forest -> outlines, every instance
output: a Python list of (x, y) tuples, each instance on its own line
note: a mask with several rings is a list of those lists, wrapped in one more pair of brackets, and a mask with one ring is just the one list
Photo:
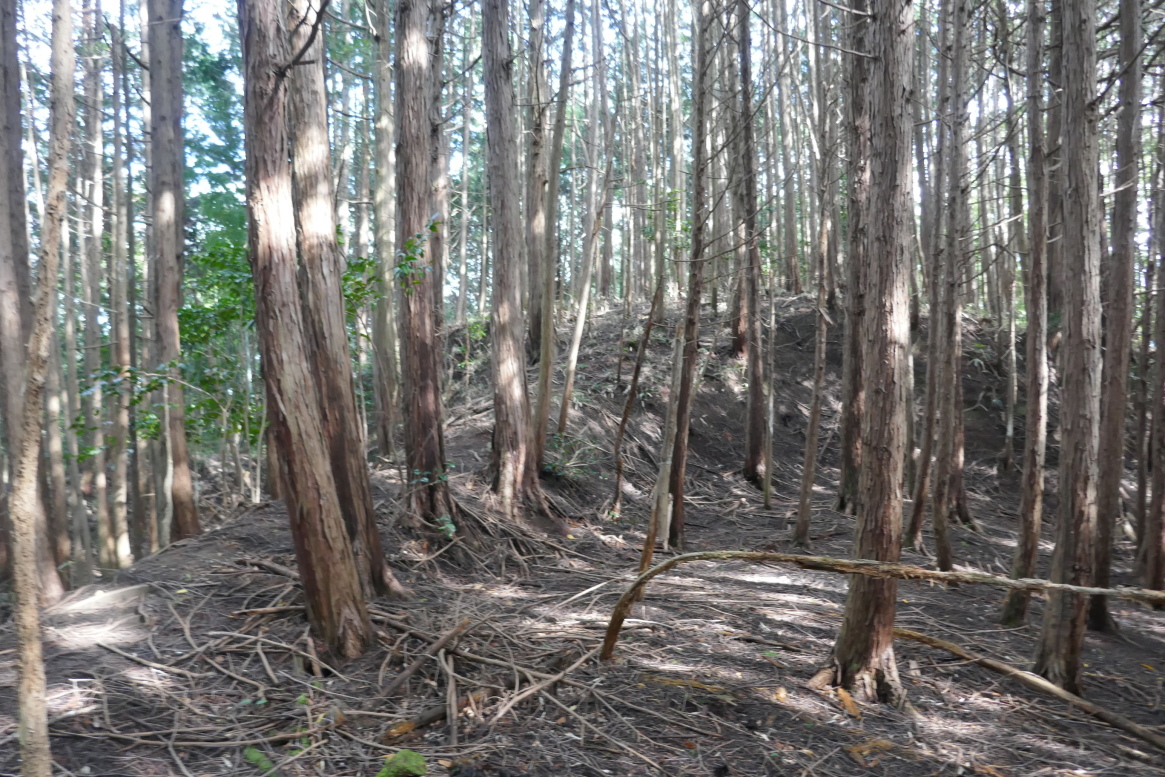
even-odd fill
[(994, 777), (1165, 775), (1165, 42), (1162, 0), (219, 0), (0, 0), (0, 618), (0, 775), (367, 777), (967, 775)]

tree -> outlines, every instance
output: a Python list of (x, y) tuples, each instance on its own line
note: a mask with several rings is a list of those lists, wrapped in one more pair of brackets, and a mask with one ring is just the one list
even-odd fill
[[(537, 396), (534, 415), (533, 455), (536, 466), (542, 467), (548, 433), (552, 383), (552, 367), (555, 343), (554, 314), (555, 270), (557, 266), (557, 247), (558, 234), (557, 221), (561, 163), (571, 76), (571, 66), (574, 26), (575, 0), (567, 0), (565, 15), (565, 28), (563, 40), (563, 56), (558, 87), (556, 113), (549, 152), (549, 178), (546, 196), (546, 248), (543, 254), (544, 263), (541, 273), (541, 312), (539, 370)], [(483, 283), (485, 274), (483, 257)]]
[(311, 371), (296, 273), (296, 239), (286, 106), (287, 74), (293, 60), (287, 46), (281, 6), (272, 0), (239, 0), (238, 11), (244, 59), (248, 233), (256, 306), (256, 314), (270, 426), (276, 447), (308, 617), (321, 642), (342, 656), (359, 656), (373, 636), (327, 450), (316, 383)]
[(711, 25), (713, 20), (710, 0), (700, 0), (697, 18), (695, 70), (693, 96), (693, 139), (691, 243), (686, 306), (684, 322), (682, 372), (675, 414), (676, 432), (669, 488), (673, 502), (667, 544), (683, 550), (685, 540), (684, 511), (684, 490), (691, 416), (697, 372), (696, 368), (700, 320), (700, 307), (704, 280), (705, 252), (705, 226), (707, 219), (706, 182), (708, 155), (708, 123), (707, 119), (710, 70), (713, 54)]
[[(526, 378), (526, 357), (523, 345), (524, 330), (520, 270), (522, 232), (518, 196), (518, 149), (514, 122), (516, 110), (513, 81), (513, 58), (509, 41), (509, 0), (482, 0), (483, 66), (487, 121), (489, 186), (494, 209), (493, 271), (494, 279), (491, 311), (494, 423), (491, 466), (494, 474), (494, 489), (500, 497), (503, 512), (514, 518), (520, 506), (543, 507), (534, 452)], [(541, 191), (532, 183), (531, 188), (541, 198)]]
[[(1101, 406), (1096, 553), (1093, 584), (1099, 587), (1110, 587), (1114, 528), (1122, 513), (1120, 488), (1125, 466), (1126, 405), (1133, 324), (1133, 293), (1136, 259), (1136, 226), (1139, 164), (1141, 153), (1141, 12), (1139, 0), (1123, 0), (1120, 4), (1120, 45), (1121, 75), (1117, 145), (1116, 193), (1112, 220), (1113, 248), (1109, 254), (1105, 288), (1107, 295), (1104, 311), (1103, 402)], [(1107, 597), (1091, 598), (1089, 624), (1091, 630), (1108, 631), (1113, 625), (1107, 606)]]
[(765, 401), (760, 315), (761, 262), (757, 221), (757, 169), (753, 119), (750, 17), (751, 13), (747, 0), (738, 0), (735, 17), (737, 29), (741, 85), (738, 112), (738, 129), (741, 153), (737, 156), (741, 174), (736, 189), (736, 215), (743, 223), (745, 265), (743, 269), (744, 291), (741, 302), (744, 310), (747, 349), (746, 358), (746, 377), (748, 385), (745, 454), (743, 473), (746, 479), (760, 483), (765, 423)]
[[(1063, 153), (1067, 182), (1064, 199), (1064, 272), (1065, 286), (1063, 359), (1064, 368), (1061, 410), (1060, 511), (1050, 579), (1055, 582), (1091, 586), (1095, 538), (1101, 374), (1100, 337), (1100, 209), (1097, 173), (1099, 162), (1097, 134), (1098, 110), (1096, 103), (1096, 0), (1063, 0), (1062, 39), (1064, 114), (1072, 120), (1064, 122)], [(1033, 671), (1066, 690), (1079, 694), (1082, 686), (1081, 653), (1085, 628), (1086, 598), (1077, 595), (1049, 591), (1042, 631), (1035, 655)]]
[(177, 379), (177, 361), (182, 356), (178, 316), (182, 292), (185, 210), (183, 128), (182, 34), (183, 0), (148, 0), (149, 25), (150, 127), (152, 150), (151, 178), (153, 243), (157, 276), (155, 308), (159, 361), (171, 378), (164, 393), (167, 405), (169, 456), (173, 471), (171, 489), (173, 512), (170, 541), (197, 535), (201, 531), (190, 466), (185, 424), (186, 416), (183, 385)]
[(288, 96), (300, 291), (304, 317), (304, 332), (312, 373), (317, 381), (321, 419), (338, 496), (363, 588), (368, 596), (394, 589), (397, 594), (404, 593), (385, 562), (373, 507), (363, 436), (353, 383), (341, 281), (344, 270), (333, 207), (334, 197), (328, 141), (322, 19), (310, 0), (295, 0), (290, 9), (291, 51), (302, 52), (304, 61), (290, 70)]
[[(914, 10), (912, 0), (891, 0), (871, 20), (869, 30), (870, 51), (876, 58), (870, 70), (870, 128), (872, 141), (870, 165), (868, 288), (863, 359), (867, 369), (867, 406), (862, 422), (863, 458), (856, 540), (856, 557), (896, 562), (900, 552), (906, 437), (906, 371), (910, 344), (908, 282), (912, 209), (910, 92)], [(816, 684), (834, 684), (853, 690), (863, 698), (896, 701), (903, 695), (892, 646), (897, 586), (895, 581), (853, 577), (831, 663), (815, 677)]]
[(37, 516), (41, 511), (37, 474), (44, 387), (54, 326), (51, 301), (58, 278), (61, 234), (66, 214), (69, 154), (75, 107), (74, 80), (73, 22), (69, 0), (53, 0), (52, 29), (49, 159), (49, 176), (41, 236), (41, 260), (37, 282), (37, 304), (32, 320), (21, 412), (18, 417), (22, 432), (9, 504), (12, 517), (16, 606), (14, 615), (21, 665), (18, 693), (19, 715), (18, 727), (24, 777), (50, 777), (53, 771), (48, 732), (45, 679), (38, 605), (47, 601), (42, 593), (38, 562)]
[[(1029, 233), (1029, 263), (1026, 283), (1028, 324), (1026, 339), (1027, 387), (1027, 408), (1021, 494), (1019, 537), (1010, 575), (1018, 579), (1035, 575), (1043, 507), (1044, 471), (1047, 428), (1048, 380), (1047, 347), (1047, 223), (1048, 181), (1045, 159), (1042, 64), (1044, 48), (1045, 13), (1043, 0), (1028, 0), (1027, 53), (1028, 86), (1027, 105), (1029, 140), (1029, 153), (1027, 166)], [(1007, 625), (1018, 625), (1026, 620), (1030, 595), (1016, 591), (1008, 593), (1000, 620)]]
[(529, 72), (527, 89), (529, 140), (527, 155), (527, 175), (525, 203), (526, 229), (525, 234), (528, 272), (529, 350), (531, 358), (540, 359), (542, 328), (542, 273), (545, 260), (547, 223), (546, 219), (547, 211), (546, 192), (549, 181), (546, 144), (549, 119), (549, 89), (544, 61), (545, 17), (544, 0), (532, 0), (529, 4), (529, 32), (528, 52)]
[[(861, 427), (865, 398), (862, 358), (864, 337), (863, 328), (865, 296), (865, 249), (866, 237), (865, 212), (869, 185), (869, 112), (868, 99), (869, 67), (865, 56), (851, 56), (848, 77), (849, 146), (847, 228), (848, 248), (846, 260), (846, 289), (842, 381), (842, 405), (840, 425), (840, 444), (841, 454), (837, 510), (856, 514), (858, 502), (858, 482), (861, 465)], [(854, 51), (865, 51), (868, 22), (865, 0), (856, 0), (852, 7), (859, 12), (851, 22), (848, 46)]]
[[(0, 410), (5, 420), (7, 449), (10, 457), (18, 457), (25, 448), (23, 410), (27, 402), (27, 371), (31, 369), (30, 337), (33, 332), (34, 312), (25, 215), (26, 203), (23, 168), (21, 107), (17, 59), (16, 4), (5, 3), (0, 8), (0, 101), (5, 115), (0, 121), (0, 169), (4, 170), (7, 180), (0, 184), (0, 371), (4, 392)], [(27, 506), (35, 526), (35, 575), (39, 578), (40, 596), (50, 604), (62, 595), (63, 588), (48, 541), (50, 523), (42, 493), (38, 488)], [(5, 529), (16, 532), (14, 511), (16, 495), (14, 482), (4, 517)], [(31, 461), (34, 479), (40, 476), (39, 452)], [(39, 424), (34, 434), (36, 450), (40, 451), (41, 437)], [(6, 560), (0, 556), (0, 567), (8, 573)]]
[(427, 29), (430, 6), (423, 0), (400, 0), (396, 12), (396, 190), (397, 194), (395, 275), (399, 291), (398, 308), (402, 364), (406, 461), (411, 507), (419, 517), (434, 524), (453, 520), (455, 509), (446, 481), (441, 391), (441, 355), (435, 317), (435, 259), (428, 250), (428, 237), (437, 226), (432, 217), (431, 178), (431, 132), (430, 115), (432, 95), (431, 52)]

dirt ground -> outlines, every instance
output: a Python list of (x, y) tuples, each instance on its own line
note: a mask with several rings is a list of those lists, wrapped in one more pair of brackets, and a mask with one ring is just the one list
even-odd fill
[[(405, 747), (425, 755), (431, 775), (707, 776), (1144, 775), (1165, 774), (1165, 754), (1064, 704), (951, 655), (907, 641), (895, 648), (909, 700), (902, 708), (861, 704), (804, 686), (830, 653), (848, 584), (840, 575), (755, 564), (696, 562), (656, 579), (626, 624), (613, 662), (600, 665), (595, 656), (613, 604), (632, 578), (641, 548), (670, 375), (669, 325), (656, 329), (625, 448), (627, 471), (622, 515), (611, 516), (614, 436), (643, 314), (628, 322), (615, 308), (598, 316), (584, 343), (568, 433), (555, 441), (543, 485), (569, 519), (569, 534), (475, 547), (406, 529), (400, 522), (399, 469), (387, 465), (375, 472), (376, 501), (391, 565), (414, 594), (412, 600), (371, 603), (378, 641), (361, 659), (341, 664), (318, 652), (307, 630), (282, 503), (258, 504), (117, 574), (112, 580), (74, 592), (46, 615), (46, 650), (53, 749), (60, 774), (127, 777), (227, 775), (376, 775), (386, 757)], [(744, 402), (743, 365), (729, 358), (726, 329), (706, 325), (701, 345), (713, 349), (693, 414), (689, 468), (688, 549), (792, 550), (788, 538), (799, 481), (811, 389), (814, 316), (808, 299), (779, 303), (775, 505), (765, 511), (759, 492), (740, 477)], [(957, 568), (1005, 574), (1015, 543), (1018, 477), (995, 472), (1004, 426), (989, 398), (1003, 393), (986, 332), (974, 331), (967, 340), (967, 478), (971, 507), (983, 530), (954, 529)], [(1085, 657), (1089, 700), (1164, 732), (1165, 619), (1145, 607), (1117, 603), (1118, 635), (1087, 635)], [(900, 586), (898, 624), (1023, 668), (1033, 652), (1043, 601), (1035, 597), (1031, 627), (999, 627), (999, 591), (977, 586), (949, 588), (911, 581)], [(449, 382), (447, 445), (453, 491), (470, 516), (488, 516), (493, 508), (484, 476), (491, 424), (486, 365), (478, 361), (469, 375), (455, 367)], [(813, 554), (849, 557), (855, 522), (832, 509), (836, 482), (840, 331), (830, 332), (828, 390), (812, 527)], [(0, 776), (19, 773), (15, 723), (16, 665), (11, 623), (0, 624)], [(1131, 585), (1132, 543), (1119, 535), (1114, 583)], [(439, 636), (466, 622), (464, 635), (434, 656), (429, 648)], [(387, 696), (382, 691), (416, 661), (420, 669)], [(916, 357), (916, 395), (921, 399), (926, 366)], [(906, 551), (905, 562), (930, 566), (931, 559)], [(628, 360), (621, 364), (617, 346), (625, 328)], [(1044, 542), (1040, 573), (1045, 575), (1052, 545)]]

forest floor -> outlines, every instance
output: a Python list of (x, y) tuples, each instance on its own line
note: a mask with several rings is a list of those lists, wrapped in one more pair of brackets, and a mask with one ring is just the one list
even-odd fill
[[(384, 467), (374, 477), (391, 564), (415, 598), (371, 604), (379, 641), (363, 658), (338, 665), (316, 652), (304, 622), (285, 510), (280, 502), (252, 506), (98, 584), (73, 592), (46, 615), (46, 650), (53, 749), (61, 775), (375, 776), (387, 756), (405, 747), (423, 754), (433, 775), (709, 776), (982, 775), (1165, 775), (1165, 754), (1013, 681), (914, 642), (899, 641), (895, 648), (909, 703), (902, 708), (861, 704), (804, 685), (829, 655), (848, 585), (842, 575), (741, 563), (693, 562), (655, 580), (625, 626), (614, 662), (601, 666), (594, 657), (611, 609), (636, 569), (656, 466), (670, 370), (669, 327), (657, 327), (625, 447), (628, 467), (622, 515), (611, 517), (612, 441), (625, 396), (616, 379), (622, 315), (617, 308), (598, 316), (584, 344), (569, 432), (554, 445), (547, 492), (569, 517), (569, 535), (531, 540), (520, 555), (421, 537), (398, 524), (399, 471)], [(739, 476), (743, 440), (744, 366), (729, 357), (727, 330), (706, 325), (702, 345), (713, 349), (693, 414), (689, 467), (688, 550), (789, 550), (811, 389), (814, 314), (807, 297), (781, 301), (774, 508), (764, 510), (760, 493)], [(957, 567), (1005, 574), (1015, 543), (1018, 476), (995, 473), (1005, 427), (989, 398), (1002, 392), (987, 336), (967, 335), (967, 487), (980, 532), (954, 528)], [(1089, 700), (1164, 731), (1165, 619), (1139, 606), (1117, 603), (1118, 636), (1088, 634), (1084, 657)], [(907, 582), (900, 585), (898, 623), (1023, 668), (1033, 651), (1043, 603), (1035, 597), (1031, 627), (1004, 629), (998, 623), (998, 590)], [(484, 475), (490, 440), (488, 366), (479, 362), (474, 374), (452, 373), (446, 446), (457, 500), (479, 517), (493, 510)], [(840, 331), (831, 330), (823, 439), (812, 528), (812, 553), (849, 557), (855, 521), (835, 511)], [(11, 623), (0, 626), (0, 775), (19, 772), (15, 727), (16, 661)], [(429, 659), (399, 690), (382, 697), (382, 690), (443, 634), (466, 620), (469, 628), (451, 651)], [(1115, 584), (1131, 584), (1132, 545), (1122, 534), (1116, 550)], [(628, 341), (640, 337), (642, 315), (628, 325)], [(925, 365), (916, 358), (917, 394), (921, 398)], [(906, 551), (903, 561), (928, 566), (931, 559)], [(1040, 574), (1047, 572), (1051, 544), (1044, 542)], [(436, 721), (407, 731), (422, 714)], [(441, 716), (456, 707), (455, 727)]]

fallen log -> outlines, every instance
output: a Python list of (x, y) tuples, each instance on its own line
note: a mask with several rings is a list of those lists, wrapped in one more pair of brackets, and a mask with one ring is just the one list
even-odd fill
[(1126, 732), (1165, 752), (1165, 737), (1119, 714), (1098, 706), (1055, 685), (1042, 677), (997, 660), (975, 654), (954, 643), (907, 629), (895, 628), (894, 633), (895, 638), (912, 640), (950, 653), (958, 657), (1015, 680), (1029, 688), (1050, 695), (1084, 711), (1112, 726)]
[(900, 563), (847, 559), (772, 552), (726, 551), (707, 551), (680, 555), (663, 562), (641, 574), (616, 602), (607, 630), (599, 660), (608, 660), (612, 658), (622, 624), (639, 593), (651, 579), (683, 563), (708, 560), (790, 564), (803, 568), (845, 574), (855, 574), (884, 579), (923, 580), (935, 582), (988, 585), (1011, 590), (1034, 591), (1057, 590), (1083, 595), (1101, 595), (1165, 608), (1165, 592), (1136, 588), (1098, 588), (1057, 583), (1046, 580), (1026, 578), (1015, 579), (983, 573), (959, 571), (943, 572)]

